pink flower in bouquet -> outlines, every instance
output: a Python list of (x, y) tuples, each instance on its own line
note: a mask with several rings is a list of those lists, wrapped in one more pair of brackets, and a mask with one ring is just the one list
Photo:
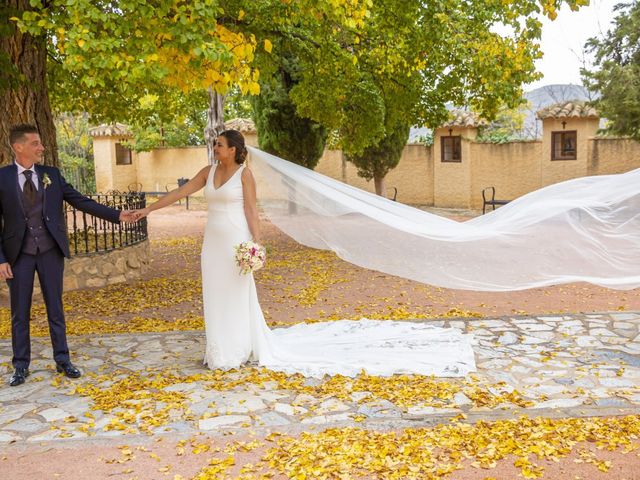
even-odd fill
[(240, 268), (240, 273), (245, 274), (256, 271), (264, 266), (266, 258), (266, 251), (264, 247), (252, 241), (246, 241), (234, 247), (235, 249), (235, 257), (236, 263)]

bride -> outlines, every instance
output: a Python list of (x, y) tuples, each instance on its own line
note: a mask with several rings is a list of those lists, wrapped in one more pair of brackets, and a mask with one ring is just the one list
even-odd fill
[[(476, 369), (471, 337), (455, 329), (435, 327), (422, 323), (366, 320), (354, 321), (345, 320), (311, 324), (298, 324), (291, 327), (270, 330), (266, 324), (258, 299), (253, 274), (241, 274), (234, 258), (234, 247), (245, 241), (261, 242), (255, 181), (252, 171), (244, 164), (248, 154), (243, 136), (236, 130), (227, 130), (219, 135), (213, 150), (218, 164), (202, 168), (187, 184), (170, 192), (152, 205), (135, 213), (138, 219), (202, 189), (208, 206), (208, 218), (205, 230), (201, 258), (202, 282), (206, 343), (204, 362), (211, 369), (234, 369), (249, 361), (273, 370), (318, 377), (328, 374), (356, 375), (364, 370), (369, 374), (386, 376), (398, 373), (410, 373), (452, 377), (465, 375)], [(279, 187), (271, 180), (265, 188), (272, 193)]]

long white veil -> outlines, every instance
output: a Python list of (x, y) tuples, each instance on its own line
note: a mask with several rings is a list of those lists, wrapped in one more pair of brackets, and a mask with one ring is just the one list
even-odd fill
[(358, 189), (251, 147), (251, 168), (257, 180), (260, 207), (274, 224), (298, 242), (313, 248), (333, 250), (340, 258), (356, 265), (424, 283), (448, 288), (484, 291), (510, 291), (573, 282), (586, 282), (614, 289), (632, 289), (640, 286), (640, 168), (624, 174), (578, 178), (549, 186), (523, 196), (493, 212), (464, 222), (459, 222), (428, 213)]

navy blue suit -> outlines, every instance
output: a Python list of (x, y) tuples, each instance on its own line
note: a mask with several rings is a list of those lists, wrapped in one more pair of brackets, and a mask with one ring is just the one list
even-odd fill
[[(70, 256), (63, 202), (67, 202), (79, 210), (114, 223), (118, 223), (120, 211), (102, 205), (82, 195), (66, 182), (57, 168), (38, 165), (34, 167), (38, 177), (37, 208), (28, 208), (18, 180), (17, 166), (13, 164), (0, 169), (0, 263), (10, 263), (14, 278), (7, 281), (10, 289), (13, 357), (12, 361), (14, 368), (28, 368), (31, 359), (29, 327), (34, 278), (37, 271), (45, 303), (55, 359), (56, 363), (68, 363), (70, 359), (66, 339), (66, 327), (62, 302), (64, 258)], [(32, 233), (34, 225), (39, 229), (38, 235), (46, 241), (36, 242)], [(34, 218), (34, 211), (38, 211), (38, 218)]]

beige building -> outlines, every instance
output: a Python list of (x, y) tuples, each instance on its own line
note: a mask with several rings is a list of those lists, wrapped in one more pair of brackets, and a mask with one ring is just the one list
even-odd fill
[[(387, 190), (398, 189), (397, 200), (404, 203), (449, 208), (482, 209), (482, 189), (492, 186), (496, 188), (496, 198), (510, 200), (542, 187), (568, 179), (585, 176), (625, 172), (640, 167), (640, 143), (624, 138), (596, 138), (599, 120), (596, 110), (579, 102), (564, 102), (539, 111), (537, 116), (543, 121), (543, 135), (541, 140), (515, 142), (503, 144), (477, 142), (478, 129), (484, 122), (469, 112), (454, 112), (450, 121), (435, 130), (433, 146), (409, 144), (405, 148), (399, 164), (386, 178)], [(124, 125), (93, 128), (96, 182), (98, 192), (137, 190), (151, 192), (162, 192), (176, 187), (178, 178), (190, 178), (207, 164), (206, 147), (164, 148), (137, 154), (124, 149), (122, 144), (128, 137)], [(326, 150), (315, 171), (372, 192), (375, 185), (357, 176), (356, 167), (345, 161), (341, 151)], [(226, 124), (226, 128), (234, 128), (242, 131), (249, 145), (257, 146), (257, 136), (252, 121), (234, 120)]]

